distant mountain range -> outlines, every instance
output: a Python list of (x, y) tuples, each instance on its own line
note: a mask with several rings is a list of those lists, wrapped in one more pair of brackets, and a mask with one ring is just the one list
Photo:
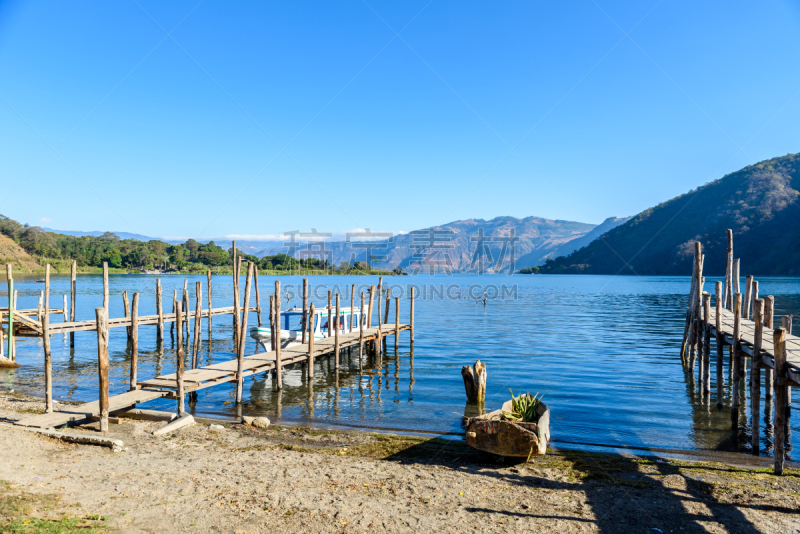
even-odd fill
[[(539, 217), (516, 218), (505, 216), (489, 220), (469, 219), (389, 237), (365, 239), (356, 235), (350, 241), (324, 241), (325, 258), (337, 265), (342, 262), (367, 261), (368, 254), (372, 257), (370, 263), (380, 269), (402, 268), (408, 272), (419, 271), (424, 272), (449, 270), (453, 272), (499, 272), (539, 265), (548, 258), (567, 254), (584, 246), (603, 233), (628, 220), (612, 217), (598, 225), (570, 221), (552, 220)], [(292, 251), (283, 243), (290, 241), (288, 237), (280, 241), (237, 240), (237, 249), (260, 257), (292, 252), (294, 257), (301, 258), (311, 253), (312, 257), (320, 257), (321, 246), (319, 240), (297, 239), (297, 247)], [(182, 243), (186, 240), (165, 239), (124, 232), (113, 232), (121, 238), (145, 241), (158, 240), (173, 244)], [(44, 228), (46, 231), (74, 236), (101, 236), (106, 232), (94, 231), (69, 231)], [(217, 245), (228, 248), (232, 245), (232, 239), (213, 239)]]
[[(373, 241), (368, 251), (363, 243), (357, 247), (345, 242), (325, 242), (332, 263), (366, 261), (368, 254), (377, 258), (376, 267), (383, 269), (403, 269), (407, 272), (426, 272), (448, 270), (455, 272), (507, 272), (512, 266), (512, 253), (514, 270), (539, 264), (549, 257), (570, 252), (581, 246), (585, 238), (598, 228), (612, 228), (627, 219), (609, 218), (601, 226), (571, 221), (552, 220), (538, 217), (517, 218), (505, 216), (489, 220), (473, 219), (459, 221), (394, 236), (390, 239)], [(275, 247), (263, 250), (261, 255), (273, 255), (287, 252), (286, 247)], [(300, 257), (308, 251), (308, 241), (300, 241), (300, 247), (293, 256)]]
[(541, 271), (545, 273), (640, 274), (691, 274), (695, 241), (701, 241), (705, 252), (704, 272), (710, 275), (724, 275), (727, 243), (726, 229), (732, 229), (734, 234), (734, 258), (741, 258), (741, 274), (800, 276), (800, 154), (791, 154), (752, 165), (642, 212), (623, 224), (609, 231), (583, 248), (543, 266)]

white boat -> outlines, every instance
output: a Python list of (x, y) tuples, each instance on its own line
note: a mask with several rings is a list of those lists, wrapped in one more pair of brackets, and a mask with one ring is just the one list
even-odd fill
[[(302, 345), (302, 320), (303, 312), (301, 308), (293, 308), (280, 313), (280, 336), (282, 349)], [(331, 307), (330, 311), (332, 324), (338, 325), (340, 334), (358, 332), (360, 321), (365, 319), (360, 312), (360, 308), (340, 307), (339, 316), (337, 320), (335, 307)], [(329, 328), (328, 319), (329, 310), (327, 306), (319, 309), (315, 308), (314, 329), (314, 340), (335, 336), (335, 329)], [(263, 326), (250, 328), (250, 337), (257, 341), (267, 352), (271, 351), (272, 340), (271, 329), (268, 324)]]

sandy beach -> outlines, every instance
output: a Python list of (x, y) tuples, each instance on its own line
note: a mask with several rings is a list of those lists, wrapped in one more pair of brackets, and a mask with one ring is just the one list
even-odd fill
[[(166, 423), (123, 419), (121, 424), (111, 424), (108, 436), (125, 442), (121, 453), (105, 447), (72, 444), (5, 425), (0, 430), (2, 497), (0, 516), (7, 532), (68, 531), (90, 531), (94, 527), (120, 532), (223, 532), (227, 533), (306, 532), (791, 532), (800, 531), (800, 472), (793, 470), (779, 479), (765, 470), (747, 470), (716, 463), (601, 455), (559, 451), (520, 464), (481, 453), (458, 442), (381, 434), (272, 426), (265, 430), (230, 422), (213, 427), (205, 421), (160, 438), (151, 433)], [(6, 423), (43, 409), (42, 400), (12, 393), (0, 395), (0, 420)], [(70, 431), (97, 434), (97, 423), (75, 427)]]

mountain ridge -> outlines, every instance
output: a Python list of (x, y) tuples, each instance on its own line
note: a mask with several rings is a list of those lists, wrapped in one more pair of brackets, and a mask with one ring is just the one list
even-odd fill
[(742, 274), (775, 275), (800, 275), (800, 229), (797, 224), (800, 219), (800, 154), (789, 154), (750, 165), (641, 212), (625, 223), (611, 230), (584, 248), (542, 266), (539, 272), (557, 274), (618, 274), (691, 275), (694, 242), (701, 241), (705, 255), (704, 271), (710, 275), (723, 275), (725, 269), (727, 242), (726, 229), (732, 229), (734, 236), (734, 256), (741, 259)]

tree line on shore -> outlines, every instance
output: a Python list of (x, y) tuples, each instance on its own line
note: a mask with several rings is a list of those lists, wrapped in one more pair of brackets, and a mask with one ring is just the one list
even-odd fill
[[(76, 261), (79, 267), (100, 268), (105, 261), (113, 269), (154, 270), (193, 272), (204, 272), (209, 269), (215, 272), (231, 271), (233, 267), (233, 248), (224, 249), (212, 241), (202, 243), (190, 238), (183, 244), (171, 244), (159, 240), (141, 241), (134, 239), (120, 239), (115, 233), (107, 232), (100, 236), (72, 236), (46, 231), (40, 227), (20, 223), (0, 214), (0, 233), (11, 239), (41, 264), (50, 263), (59, 268), (58, 264)], [(244, 252), (237, 248), (237, 256), (254, 263), (263, 271), (319, 271), (335, 273), (372, 272), (364, 262), (343, 263), (334, 266), (327, 259), (313, 258), (293, 258), (286, 254), (259, 257)]]

